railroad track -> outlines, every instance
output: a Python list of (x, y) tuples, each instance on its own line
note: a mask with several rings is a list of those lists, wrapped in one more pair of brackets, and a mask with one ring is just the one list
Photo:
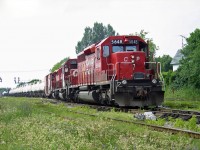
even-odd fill
[[(120, 119), (113, 118), (107, 117), (102, 117), (105, 119), (121, 122), (125, 122), (126, 123), (140, 125), (145, 126), (154, 130), (159, 131), (165, 131), (173, 133), (177, 133), (176, 134), (178, 133), (185, 134), (193, 138), (195, 138), (200, 139), (200, 132), (195, 132), (187, 130), (178, 129), (174, 128), (163, 127), (163, 126), (152, 125), (141, 122), (135, 121), (131, 121)], [(86, 115), (88, 116), (99, 117), (99, 115), (91, 114), (89, 114), (81, 112), (73, 111), (70, 110), (68, 111), (73, 113)]]
[[(159, 131), (165, 131), (173, 133), (177, 133), (186, 134), (191, 137), (200, 139), (200, 132), (194, 132), (192, 131), (168, 127), (159, 126), (155, 125), (147, 124), (143, 122), (139, 121), (132, 121), (119, 119), (107, 117), (100, 116), (106, 119), (111, 120), (128, 123), (140, 125), (145, 126), (154, 130)], [(55, 104), (57, 104), (64, 103), (66, 107), (86, 106), (96, 109), (100, 111), (109, 111), (112, 109), (116, 111), (128, 112), (133, 114), (135, 113), (147, 111), (145, 110), (126, 108), (119, 108), (106, 106), (92, 105), (76, 103), (72, 103), (54, 100), (52, 99), (42, 99), (43, 101), (48, 102)], [(195, 115), (200, 118), (199, 112), (195, 111), (180, 110), (176, 109), (172, 109), (158, 108), (158, 109), (151, 111), (161, 117), (164, 116), (162, 115), (169, 116), (176, 115), (176, 119), (177, 117), (177, 115), (182, 116), (188, 116)], [(68, 111), (70, 112), (85, 115), (96, 117), (99, 117), (99, 115), (91, 114), (69, 110)]]
[[(119, 122), (123, 122), (125, 123), (138, 125), (147, 127), (153, 130), (164, 132), (170, 132), (174, 134), (183, 134), (188, 135), (188, 136), (193, 138), (200, 139), (200, 133), (198, 132), (196, 132), (185, 130), (173, 128), (171, 128), (160, 126), (147, 124), (143, 122), (134, 121), (130, 121), (126, 120), (113, 118), (109, 117), (101, 116), (103, 118), (109, 120), (111, 120)], [(69, 112), (78, 114), (85, 115), (92, 117), (99, 117), (99, 115), (94, 114), (90, 114), (82, 112), (74, 111), (70, 110), (66, 110)], [(46, 111), (41, 111), (43, 112), (51, 114), (53, 114), (52, 112)], [(60, 116), (56, 115), (59, 117), (62, 117)]]
[(164, 118), (168, 119), (168, 117), (171, 117), (175, 119), (178, 118), (180, 118), (186, 121), (192, 118), (193, 115), (195, 115), (197, 120), (197, 124), (200, 124), (200, 112), (196, 111), (182, 110), (177, 109), (161, 108), (156, 108), (144, 109), (128, 108), (124, 107), (120, 107), (104, 106), (98, 105), (92, 104), (94, 105), (89, 104), (73, 103), (68, 102), (60, 100), (48, 99), (41, 99), (44, 101), (49, 102), (54, 104), (58, 104), (62, 103), (66, 105), (67, 107), (84, 106), (82, 107), (86, 106), (91, 108), (96, 109), (99, 111), (109, 111), (113, 110), (119, 112), (125, 112), (134, 114), (138, 113), (142, 113), (141, 114), (148, 111), (152, 112), (158, 118)]

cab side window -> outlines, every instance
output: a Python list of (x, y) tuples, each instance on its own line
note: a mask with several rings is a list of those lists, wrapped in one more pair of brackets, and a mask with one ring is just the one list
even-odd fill
[(99, 61), (100, 57), (100, 50), (101, 49), (97, 48), (96, 55), (96, 56)]
[(103, 57), (108, 57), (110, 54), (109, 50), (109, 46), (103, 46)]

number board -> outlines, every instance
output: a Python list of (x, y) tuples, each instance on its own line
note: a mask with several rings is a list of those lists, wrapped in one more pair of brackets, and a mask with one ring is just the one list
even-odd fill
[[(114, 39), (116, 40), (111, 40), (111, 44), (113, 45), (118, 44), (123, 44), (123, 41), (119, 39)], [(130, 41), (129, 39), (129, 44), (138, 44), (138, 40), (131, 39)]]
[(133, 44), (138, 44), (138, 40), (134, 40), (132, 39), (128, 41), (130, 42), (128, 43)]
[(111, 40), (111, 44), (123, 44), (122, 40), (116, 39), (115, 40)]

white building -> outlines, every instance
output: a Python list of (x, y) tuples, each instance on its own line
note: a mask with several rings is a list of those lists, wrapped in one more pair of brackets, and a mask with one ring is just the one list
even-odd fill
[(172, 60), (170, 64), (173, 66), (173, 71), (176, 71), (178, 68), (180, 64), (180, 61), (183, 57), (183, 53), (182, 55), (180, 48), (176, 53)]

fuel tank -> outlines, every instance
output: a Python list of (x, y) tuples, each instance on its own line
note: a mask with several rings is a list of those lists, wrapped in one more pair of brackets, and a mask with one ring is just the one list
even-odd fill
[(78, 95), (78, 99), (85, 102), (94, 103), (98, 103), (99, 98), (99, 94), (94, 90), (95, 91), (80, 91)]

